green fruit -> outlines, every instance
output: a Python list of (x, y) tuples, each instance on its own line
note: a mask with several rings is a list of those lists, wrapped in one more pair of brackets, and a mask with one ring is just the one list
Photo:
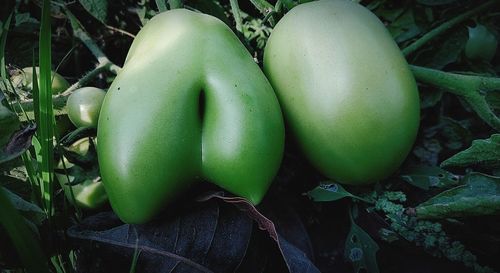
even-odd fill
[(69, 118), (73, 124), (77, 127), (97, 127), (97, 124), (102, 103), (106, 94), (104, 90), (98, 88), (92, 87), (84, 87), (74, 91), (68, 98), (67, 103), (67, 109)]
[(377, 17), (364, 7), (351, 1), (334, 0), (309, 2), (295, 7), (278, 22), (269, 39), (264, 54), (264, 70), (277, 94), (290, 132), (294, 135), (303, 152), (313, 165), (328, 177), (342, 183), (355, 185), (371, 183), (387, 177), (397, 169), (411, 149), (417, 133), (419, 122), (419, 99), (416, 84), (407, 64), (398, 47)]
[(473, 28), (468, 27), (469, 34), (469, 38), (466, 44), (465, 49), (465, 53), (467, 57), (472, 60), (482, 60), (488, 62), (492, 60), (496, 53), (498, 42), (494, 34), (493, 34), (483, 25), (479, 24)]
[[(26, 88), (30, 90), (34, 89), (32, 81), (33, 77), (33, 72), (32, 74), (33, 68), (31, 67), (26, 67), (21, 70), (18, 74), (11, 77), (11, 80), (14, 86), (20, 88)], [(62, 92), (69, 88), (70, 84), (59, 74), (53, 71), (51, 73), (52, 79), (52, 83), (51, 88), (53, 94), (57, 94)], [(36, 67), (36, 72), (38, 79), (38, 86), (40, 86), (39, 77), (40, 76), (38, 67)]]
[(3, 105), (0, 100), (0, 150), (2, 149), (4, 145), (8, 143), (12, 135), (15, 131), (19, 129), (20, 124), (18, 116), (13, 112)]
[(101, 173), (112, 207), (122, 220), (129, 223), (140, 223), (148, 221), (169, 202), (198, 178), (205, 179), (237, 195), (245, 197), (255, 204), (261, 201), (278, 169), (282, 158), (284, 143), (284, 126), (279, 104), (271, 86), (249, 53), (230, 29), (222, 22), (214, 17), (182, 9), (176, 9), (156, 15), (137, 35), (130, 49), (123, 68), (112, 84), (104, 100), (99, 119), (98, 134), (99, 143), (98, 152)]
[[(94, 209), (98, 208), (106, 203), (108, 199), (103, 184), (99, 181), (97, 173), (91, 177), (83, 172), (74, 172), (76, 175), (71, 175), (71, 168), (75, 167), (75, 165), (67, 160), (64, 156), (63, 158), (56, 167), (56, 176), (62, 188), (67, 199), (73, 204), (85, 209)], [(84, 156), (89, 152), (90, 143), (89, 138), (83, 138), (73, 143), (68, 149), (68, 150)], [(84, 181), (75, 185), (68, 185), (74, 182), (77, 176), (85, 176)], [(67, 177), (64, 169), (65, 167), (69, 175)]]

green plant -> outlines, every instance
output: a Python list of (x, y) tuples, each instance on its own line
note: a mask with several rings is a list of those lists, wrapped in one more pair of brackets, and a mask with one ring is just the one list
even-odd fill
[(341, 183), (352, 184), (366, 184), (385, 178), (395, 171), (406, 157), (414, 142), (419, 124), (419, 99), (415, 81), (403, 56), (384, 26), (375, 15), (363, 7), (350, 1), (318, 1), (300, 5), (290, 11), (278, 22), (269, 39), (264, 54), (264, 69), (277, 94), (291, 132), (297, 140), (307, 158), (325, 175)]
[[(11, 78), (13, 85), (18, 88), (25, 88), (29, 90), (33, 90), (33, 67), (26, 67), (21, 70), (17, 71)], [(51, 89), (53, 94), (57, 94), (62, 92), (66, 90), (70, 85), (66, 79), (56, 72), (52, 71), (51, 74)], [(38, 80), (38, 85), (40, 85), (40, 71), (39, 66), (35, 68)]]
[(98, 88), (92, 87), (84, 87), (74, 91), (68, 98), (67, 102), (67, 106), (68, 116), (72, 123), (77, 127), (97, 127), (97, 122), (99, 117), (99, 113), (106, 93), (104, 90)]
[(206, 179), (235, 194), (245, 197), (255, 204), (261, 201), (280, 165), (284, 143), (284, 127), (279, 105), (271, 86), (248, 52), (231, 30), (221, 21), (210, 16), (179, 9), (162, 13), (156, 16), (139, 32), (130, 49), (124, 66), (110, 87), (103, 104), (99, 118), (98, 139), (98, 152), (101, 175), (112, 206), (121, 219), (126, 222), (137, 223), (148, 221), (167, 203), (198, 178)]
[(495, 54), (497, 49), (498, 43), (497, 39), (493, 33), (487, 29), (484, 25), (478, 24), (477, 26), (468, 28), (469, 38), (465, 46), (465, 55), (470, 59), (474, 60), (478, 60), (491, 61)]
[[(94, 142), (87, 138), (82, 138), (70, 145), (67, 149), (67, 151), (75, 163), (70, 162), (66, 155), (57, 163), (55, 175), (64, 191), (66, 198), (73, 204), (86, 209), (94, 209), (99, 207), (107, 202), (107, 196), (103, 185), (98, 174), (98, 169), (95, 163), (95, 153)], [(84, 164), (78, 165), (79, 161)]]

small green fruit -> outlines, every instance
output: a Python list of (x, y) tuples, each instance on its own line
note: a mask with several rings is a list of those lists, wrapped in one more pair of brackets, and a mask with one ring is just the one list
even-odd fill
[[(94, 176), (86, 177), (84, 181), (75, 185), (70, 186), (69, 184), (74, 182), (76, 178), (74, 175), (70, 175), (66, 176), (64, 169), (64, 166), (69, 173), (71, 168), (75, 166), (73, 163), (69, 162), (67, 158), (63, 157), (56, 167), (56, 177), (62, 188), (67, 199), (73, 204), (85, 209), (94, 209), (98, 208), (106, 203), (108, 199), (104, 187), (97, 174)], [(69, 150), (78, 154), (84, 156), (89, 152), (90, 143), (89, 138), (82, 138), (71, 145), (68, 149)], [(87, 175), (83, 173), (79, 175)]]
[[(14, 86), (20, 88), (26, 88), (32, 91), (33, 87), (32, 78), (33, 78), (32, 67), (27, 67), (22, 69), (19, 73), (11, 77), (11, 80)], [(52, 84), (51, 88), (53, 94), (57, 94), (62, 92), (66, 90), (70, 85), (66, 79), (56, 72), (52, 71)], [(39, 67), (35, 67), (38, 80), (38, 86), (40, 86), (39, 77)]]
[(69, 97), (67, 103), (67, 109), (69, 118), (73, 124), (77, 127), (92, 127), (96, 128), (97, 126), (100, 111), (106, 92), (101, 89), (93, 87), (83, 87), (73, 92)]

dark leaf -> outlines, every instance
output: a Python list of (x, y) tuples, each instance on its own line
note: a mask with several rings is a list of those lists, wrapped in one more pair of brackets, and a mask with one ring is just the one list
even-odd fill
[(448, 167), (458, 167), (477, 166), (481, 166), (487, 168), (495, 168), (500, 167), (500, 134), (494, 134), (488, 139), (478, 140), (474, 140), (469, 148), (463, 151), (458, 153), (451, 157), (441, 163), (441, 167), (445, 168)]
[(426, 66), (437, 69), (441, 69), (447, 65), (453, 63), (457, 61), (464, 48), (468, 38), (465, 28), (461, 28), (449, 35), (447, 39), (434, 51), (430, 61)]
[(33, 124), (28, 126), (21, 130), (20, 130), (13, 134), (9, 142), (5, 147), (1, 148), (0, 153), (0, 163), (8, 161), (13, 159), (19, 156), (27, 150), (31, 145), (32, 137), (36, 131), (36, 125)]
[(307, 194), (312, 200), (317, 202), (334, 201), (341, 199), (346, 197), (355, 198), (355, 196), (348, 192), (340, 185), (336, 183), (332, 183), (328, 184), (325, 183), (308, 192)]
[(10, 201), (16, 210), (22, 214), (26, 219), (36, 225), (40, 225), (46, 217), (46, 215), (41, 208), (36, 205), (25, 200), (7, 189), (2, 187), (7, 197)]
[(428, 190), (430, 187), (447, 188), (458, 185), (460, 181), (458, 176), (444, 170), (438, 167), (420, 166), (415, 166), (407, 169), (403, 172), (405, 173), (401, 175), (401, 178), (410, 184), (425, 190)]
[(90, 14), (103, 23), (105, 23), (107, 15), (108, 7), (108, 1), (106, 0), (79, 0), (80, 3)]
[(213, 0), (209, 1), (203, 0), (191, 0), (186, 4), (197, 10), (201, 11), (203, 13), (211, 15), (218, 18), (229, 26), (231, 26), (231, 22), (226, 14), (224, 9), (223, 7), (218, 0)]
[(377, 273), (379, 272), (377, 263), (376, 254), (379, 249), (378, 245), (370, 236), (370, 235), (357, 225), (355, 223), (353, 219), (353, 215), (351, 213), (351, 227), (345, 243), (344, 256), (347, 260), (353, 264), (354, 270), (355, 273), (365, 272), (372, 273)]
[[(220, 205), (216, 202), (206, 202), (201, 206), (191, 210), (181, 216), (167, 219), (162, 219), (142, 225), (131, 225), (122, 223), (112, 212), (99, 213), (84, 220), (81, 224), (71, 227), (68, 231), (68, 236), (80, 242), (92, 242), (100, 247), (91, 249), (93, 255), (111, 253), (114, 257), (125, 256), (124, 261), (132, 262), (132, 256), (136, 247), (140, 252), (137, 262), (136, 272), (184, 272), (188, 273), (205, 272), (234, 272), (244, 257), (249, 244), (252, 232), (252, 222), (248, 217), (229, 206)], [(112, 266), (118, 266), (116, 260)]]
[(316, 267), (303, 251), (292, 244), (280, 234), (277, 231), (275, 224), (265, 216), (258, 211), (255, 206), (243, 198), (237, 197), (227, 197), (220, 193), (214, 193), (199, 199), (201, 201), (205, 201), (214, 198), (223, 200), (223, 201), (234, 205), (244, 212), (257, 223), (260, 229), (267, 231), (269, 235), (278, 245), (280, 251), (284, 259), (290, 273), (319, 273), (319, 271)]
[(417, 217), (427, 219), (440, 219), (452, 217), (459, 217), (479, 215), (495, 215), (500, 213), (500, 178), (489, 176), (479, 173), (470, 173), (463, 178), (465, 185), (459, 186), (443, 192), (437, 195), (416, 207), (416, 213)]
[(496, 90), (498, 91), (491, 91), (486, 94), (485, 98), (488, 104), (492, 109), (496, 109), (499, 110), (500, 108), (500, 90)]
[(457, 0), (417, 0), (418, 3), (425, 5), (432, 6), (436, 6), (449, 4), (454, 2)]

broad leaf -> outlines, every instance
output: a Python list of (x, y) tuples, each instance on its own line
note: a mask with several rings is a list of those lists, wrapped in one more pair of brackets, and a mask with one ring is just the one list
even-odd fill
[[(252, 232), (252, 221), (245, 215), (228, 205), (222, 206), (215, 202), (207, 202), (197, 208), (188, 211), (181, 216), (164, 218), (144, 225), (131, 225), (122, 223), (112, 212), (99, 213), (86, 219), (80, 224), (69, 229), (68, 233), (69, 237), (77, 241), (78, 245), (85, 246), (83, 243), (87, 242), (99, 246), (90, 248), (90, 252), (98, 258), (112, 257), (114, 261), (109, 268), (100, 268), (100, 272), (110, 271), (117, 272), (126, 272), (136, 248), (140, 251), (136, 266), (136, 272), (184, 272), (188, 273), (205, 272), (234, 272), (244, 257), (247, 250)], [(88, 267), (94, 265), (88, 264), (81, 264)]]
[(220, 199), (227, 203), (233, 204), (248, 215), (252, 219), (257, 223), (260, 229), (266, 231), (272, 239), (276, 242), (282, 256), (290, 273), (320, 273), (320, 272), (310, 259), (310, 255), (306, 255), (303, 250), (299, 248), (277, 231), (284, 229), (278, 228), (275, 223), (258, 211), (255, 206), (243, 198), (237, 197), (227, 197), (220, 193), (211, 194), (200, 199), (200, 201), (209, 200), (213, 198)]
[(16, 194), (12, 192), (7, 189), (2, 187), (7, 198), (8, 198), (15, 209), (28, 220), (32, 222), (36, 225), (40, 225), (46, 217), (46, 215), (41, 208), (36, 205), (25, 200)]
[(493, 134), (489, 139), (479, 140), (473, 141), (471, 147), (463, 151), (456, 154), (450, 158), (441, 163), (441, 167), (456, 167), (479, 166), (487, 168), (496, 168), (500, 166), (500, 134)]
[(486, 175), (479, 173), (471, 173), (462, 178), (465, 184), (440, 193), (432, 198), (416, 207), (416, 213), (417, 217), (427, 219), (440, 219), (452, 217), (460, 217), (482, 215), (495, 215), (500, 214), (500, 178)]
[(347, 197), (355, 197), (351, 193), (347, 192), (342, 186), (336, 183), (331, 183), (333, 184), (322, 184), (314, 189), (310, 191), (307, 193), (310, 198), (314, 201), (319, 202), (330, 201), (334, 201)]
[(436, 6), (449, 4), (454, 2), (458, 0), (417, 0), (418, 3), (425, 5), (432, 6)]
[(431, 187), (448, 188), (459, 184), (459, 176), (453, 174), (442, 169), (438, 167), (419, 166), (415, 166), (409, 168), (405, 170), (403, 175), (401, 175), (401, 178), (410, 184), (425, 190), (427, 190)]
[(30, 125), (25, 128), (13, 134), (9, 142), (5, 147), (0, 147), (0, 163), (8, 161), (13, 159), (19, 156), (27, 150), (31, 145), (32, 141), (32, 137), (36, 131), (36, 125)]
[(107, 14), (108, 8), (108, 1), (106, 0), (79, 0), (80, 3), (90, 14), (103, 23), (107, 22), (106, 21)]
[(353, 214), (350, 215), (351, 221), (351, 227), (345, 243), (344, 257), (353, 264), (354, 270), (355, 273), (365, 272), (370, 273), (377, 273), (379, 272), (377, 263), (376, 254), (379, 249), (378, 245), (370, 236), (370, 235), (357, 225), (355, 223), (353, 219)]

